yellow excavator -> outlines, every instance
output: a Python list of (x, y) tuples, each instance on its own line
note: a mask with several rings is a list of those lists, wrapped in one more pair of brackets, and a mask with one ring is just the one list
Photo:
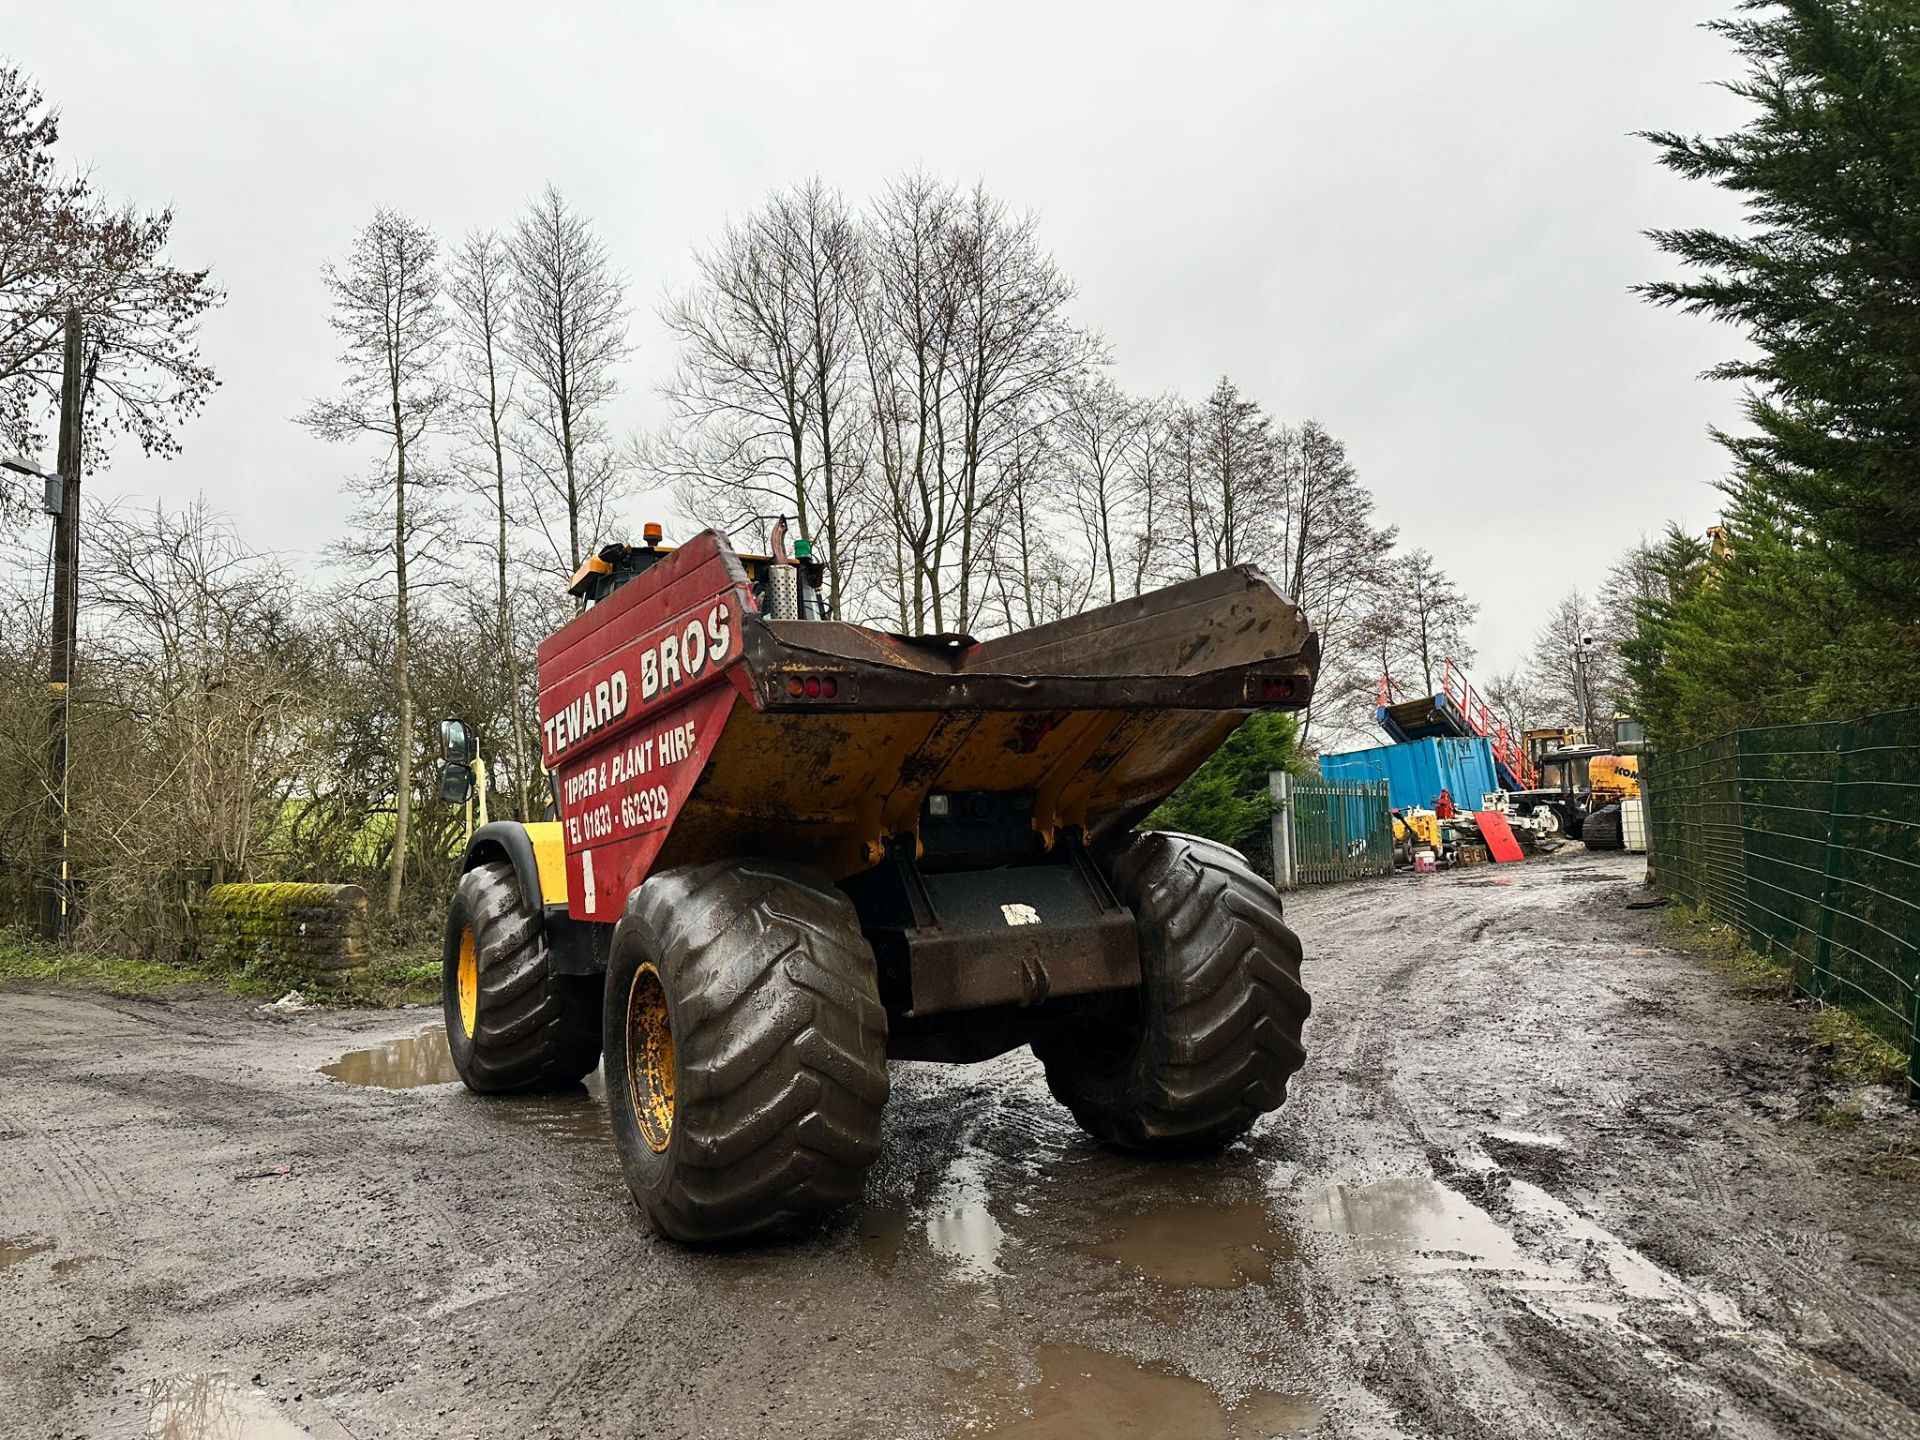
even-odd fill
[(1620, 804), (1641, 795), (1639, 756), (1619, 746), (1588, 744), (1580, 731), (1562, 727), (1527, 730), (1522, 738), (1538, 777), (1537, 789), (1513, 794), (1513, 799), (1528, 806), (1543, 805), (1560, 821), (1561, 832), (1570, 838), (1583, 839), (1591, 849), (1617, 849), (1622, 847)]

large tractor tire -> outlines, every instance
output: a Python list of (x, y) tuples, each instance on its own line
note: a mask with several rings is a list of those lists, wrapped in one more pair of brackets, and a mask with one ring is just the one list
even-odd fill
[(699, 1243), (731, 1241), (802, 1227), (856, 1200), (880, 1145), (882, 1110), (887, 1097), (886, 1018), (878, 994), (875, 958), (850, 903), (824, 876), (803, 866), (744, 859), (684, 867), (656, 874), (631, 893), (614, 936), (605, 992), (606, 1084), (611, 1127), (628, 1186), (657, 1229), (675, 1240)]
[(443, 959), (443, 1007), (448, 1043), (458, 1075), (471, 1090), (483, 1093), (549, 1090), (577, 1083), (599, 1064), (601, 1007), (599, 978), (554, 973), (541, 913), (522, 896), (512, 865), (493, 861), (468, 870), (456, 885), (448, 916)]
[(1588, 850), (1619, 850), (1623, 848), (1623, 822), (1619, 805), (1608, 805), (1591, 812), (1586, 818), (1581, 837)]
[(1151, 831), (1131, 838), (1110, 867), (1115, 892), (1137, 918), (1143, 985), (1125, 1013), (1097, 1013), (1034, 1041), (1050, 1087), (1084, 1130), (1115, 1147), (1144, 1152), (1185, 1152), (1217, 1147), (1245, 1132), (1260, 1115), (1283, 1104), (1288, 1080), (1306, 1060), (1301, 1034), (1311, 1006), (1300, 977), (1302, 950), (1283, 918), (1280, 897), (1234, 850), (1196, 837)]

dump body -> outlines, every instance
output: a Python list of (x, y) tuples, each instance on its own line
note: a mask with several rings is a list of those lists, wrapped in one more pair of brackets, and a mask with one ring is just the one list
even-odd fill
[(764, 619), (753, 575), (721, 537), (710, 531), (669, 552), (550, 637), (538, 650), (543, 759), (557, 779), (570, 915), (578, 921), (613, 922), (630, 892), (657, 869), (751, 854), (805, 862), (839, 881), (877, 866), (899, 842), (920, 846), (930, 796), (1017, 796), (1018, 814), (1044, 849), (1063, 830), (1091, 841), (1129, 828), (1192, 773), (1252, 710), (1304, 707), (1312, 693), (1319, 646), (1304, 618), (1257, 569), (1238, 567), (1024, 632), (980, 643), (964, 636), (903, 637), (836, 621)]

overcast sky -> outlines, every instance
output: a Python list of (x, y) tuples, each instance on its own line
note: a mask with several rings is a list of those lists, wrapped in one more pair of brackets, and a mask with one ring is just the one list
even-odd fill
[[(1673, 518), (1696, 530), (1711, 522), (1722, 458), (1706, 427), (1739, 423), (1735, 390), (1696, 378), (1736, 346), (1730, 332), (1635, 301), (1627, 287), (1669, 270), (1640, 232), (1652, 226), (1731, 221), (1727, 197), (1661, 171), (1635, 129), (1728, 130), (1740, 107), (1711, 83), (1735, 72), (1728, 49), (1697, 24), (1731, 7), (1713, 0), (1296, 0), (1266, 4), (796, 4), (24, 3), (0, 0), (0, 53), (29, 71), (63, 112), (62, 150), (110, 194), (176, 210), (175, 260), (211, 266), (229, 301), (205, 323), (203, 348), (225, 383), (171, 463), (125, 455), (93, 482), (97, 491), (182, 501), (202, 491), (257, 545), (316, 558), (347, 510), (336, 483), (353, 462), (289, 420), (339, 379), (319, 271), (380, 204), (403, 209), (450, 238), (473, 226), (502, 226), (548, 180), (595, 221), (631, 282), (637, 344), (615, 420), (622, 430), (651, 424), (673, 354), (654, 313), (661, 293), (688, 281), (688, 252), (775, 187), (817, 173), (856, 200), (910, 166), (989, 188), (1041, 216), (1041, 237), (1079, 286), (1076, 317), (1109, 337), (1122, 385), (1200, 395), (1224, 372), (1285, 421), (1317, 418), (1339, 436), (1406, 544), (1428, 546), (1483, 606), (1477, 634), (1483, 673), (1520, 660), (1545, 610), (1569, 585), (1592, 591), (1619, 550)], [(666, 506), (637, 505), (631, 528)]]

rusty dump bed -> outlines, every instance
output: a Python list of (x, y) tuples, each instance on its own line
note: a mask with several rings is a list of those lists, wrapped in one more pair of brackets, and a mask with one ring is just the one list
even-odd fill
[(1238, 567), (1003, 638), (902, 637), (836, 621), (763, 619), (748, 569), (711, 531), (670, 552), (552, 636), (539, 651), (544, 760), (558, 777), (572, 912), (577, 919), (616, 920), (623, 897), (655, 868), (753, 854), (799, 859), (842, 879), (879, 863), (889, 839), (917, 836), (930, 795), (955, 793), (1019, 795), (1043, 841), (1061, 827), (1084, 827), (1091, 837), (1132, 825), (1195, 770), (1253, 709), (1299, 709), (1312, 696), (1318, 642), (1302, 616), (1257, 569)]

